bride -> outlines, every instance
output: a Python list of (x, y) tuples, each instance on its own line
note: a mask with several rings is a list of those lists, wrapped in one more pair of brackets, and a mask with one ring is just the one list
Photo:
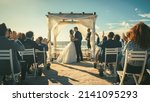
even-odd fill
[(72, 63), (76, 62), (77, 58), (75, 46), (74, 41), (75, 40), (73, 35), (74, 33), (74, 32), (71, 28), (70, 33), (70, 42), (64, 49), (60, 55), (58, 56), (57, 61), (57, 62), (62, 63)]

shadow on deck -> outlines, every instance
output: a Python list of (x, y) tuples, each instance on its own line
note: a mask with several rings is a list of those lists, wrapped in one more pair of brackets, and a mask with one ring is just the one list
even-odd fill
[[(67, 76), (64, 76), (58, 75), (58, 72), (52, 68), (49, 70), (48, 70), (45, 68), (43, 68), (42, 72), (42, 76), (32, 77), (34, 76), (27, 76), (26, 80), (22, 82), (24, 83), (21, 84), (26, 85), (72, 85), (74, 84), (69, 81), (70, 80), (71, 80), (78, 83), (79, 82), (78, 79), (71, 78)], [(86, 73), (95, 77), (99, 78), (103, 80), (105, 80), (111, 83), (114, 83), (115, 82), (115, 78), (113, 77), (99, 77), (98, 73), (90, 72), (90, 70), (88, 71), (89, 70), (79, 69), (79, 67), (84, 67), (86, 69), (86, 68), (90, 69), (90, 68), (92, 69), (93, 68), (93, 64), (90, 62), (85, 62), (87, 61), (79, 63), (67, 64), (65, 64), (53, 63), (57, 65), (56, 66), (58, 65), (62, 67), (68, 68), (72, 70), (76, 70), (81, 72)], [(78, 67), (75, 67), (76, 66)]]

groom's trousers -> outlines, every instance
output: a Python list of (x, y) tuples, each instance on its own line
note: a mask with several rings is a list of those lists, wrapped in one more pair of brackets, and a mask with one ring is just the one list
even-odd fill
[(75, 46), (77, 57), (77, 62), (81, 61), (79, 60), (83, 61), (83, 57), (81, 49), (81, 42), (75, 42)]

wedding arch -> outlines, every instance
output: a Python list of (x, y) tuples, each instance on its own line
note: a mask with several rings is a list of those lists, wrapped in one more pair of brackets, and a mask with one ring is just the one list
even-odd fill
[[(91, 57), (95, 58), (95, 36), (93, 32), (95, 32), (95, 28), (96, 16), (97, 18), (96, 12), (92, 13), (84, 13), (86, 12), (78, 13), (72, 13), (74, 12), (68, 13), (61, 13), (63, 12), (56, 13), (52, 13), (48, 12), (48, 15), (46, 15), (48, 19), (48, 38), (51, 43), (52, 37), (52, 33), (54, 37), (53, 41), (54, 40), (53, 44), (54, 48), (54, 52), (56, 51), (57, 45), (57, 36), (59, 35), (60, 31), (66, 27), (66, 25), (70, 24), (74, 24), (78, 27), (80, 32), (81, 32), (84, 38), (86, 35), (86, 30), (88, 30), (84, 28), (90, 28), (92, 31), (91, 40), (90, 44), (91, 42)], [(50, 42), (49, 44), (49, 57), (51, 60), (52, 56), (52, 47)]]

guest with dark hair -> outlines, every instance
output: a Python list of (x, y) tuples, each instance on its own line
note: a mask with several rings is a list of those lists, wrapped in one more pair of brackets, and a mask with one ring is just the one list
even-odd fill
[[(32, 31), (28, 31), (26, 34), (26, 38), (23, 44), (24, 44), (24, 45), (26, 49), (30, 49), (34, 48), (35, 49), (39, 49), (38, 44), (34, 41), (32, 40), (34, 39), (33, 35), (34, 35)], [(27, 63), (28, 68), (27, 71), (30, 75), (31, 71), (30, 73), (30, 67), (33, 63), (34, 61), (33, 56), (24, 56), (24, 59)]]
[[(39, 49), (40, 51), (44, 51), (48, 51), (48, 45), (47, 45), (43, 43), (42, 44), (43, 38), (42, 37), (38, 37), (36, 41), (37, 45), (38, 43)], [(46, 58), (44, 58), (44, 54), (42, 53), (37, 53), (37, 60), (38, 64), (41, 64), (45, 62), (43, 61), (47, 59), (47, 58), (46, 54), (47, 56), (46, 52), (45, 52), (45, 56)]]
[[(115, 41), (113, 40), (114, 34), (113, 32), (109, 32), (108, 36), (108, 40), (103, 43), (100, 47), (101, 47), (101, 51), (99, 59), (100, 64), (101, 63), (105, 61), (105, 48), (116, 48)], [(108, 55), (107, 58), (107, 62), (111, 62), (114, 61), (115, 57), (116, 56), (110, 55)], [(102, 76), (103, 76), (103, 68), (100, 68), (99, 71), (99, 75)], [(107, 64), (107, 63), (106, 62), (106, 64)]]
[(90, 28), (88, 28), (87, 31), (88, 32), (86, 37), (87, 43), (87, 45), (88, 49), (92, 49), (91, 48), (90, 40), (91, 34)]
[(115, 44), (116, 47), (121, 48), (122, 47), (122, 43), (120, 41), (120, 37), (117, 33), (114, 38)]
[(113, 40), (114, 34), (113, 32), (109, 32), (108, 36), (108, 40), (104, 42), (103, 43), (100, 47), (102, 48), (102, 52), (100, 58), (100, 62), (104, 62), (105, 58), (105, 48), (115, 48), (115, 46), (116, 48), (115, 41)]
[(35, 41), (33, 41), (34, 37), (33, 38), (33, 33), (34, 32), (30, 31), (26, 33), (26, 38), (24, 42), (24, 45), (26, 49), (30, 49), (33, 48), (38, 49), (39, 48)]
[(43, 40), (43, 38), (42, 37), (38, 37), (37, 40), (38, 42), (37, 43), (39, 47), (39, 51), (40, 49), (42, 52), (44, 47), (47, 52), (48, 50), (48, 46), (42, 42)]
[(8, 28), (7, 31), (6, 35), (4, 36), (9, 39), (10, 37), (10, 35), (12, 32), (10, 28)]
[(96, 68), (97, 67), (97, 63), (99, 60), (101, 53), (101, 45), (107, 41), (107, 37), (105, 36), (103, 36), (103, 40), (98, 44), (98, 48), (99, 47), (96, 53), (96, 56), (94, 64), (94, 68)]
[(24, 40), (25, 42), (26, 37), (24, 33), (18, 33), (17, 37), (19, 41), (23, 44), (24, 44)]
[[(0, 50), (7, 50), (12, 49), (13, 53), (12, 56), (13, 54), (13, 61), (14, 69), (14, 73), (19, 73), (21, 71), (21, 67), (17, 57), (17, 52), (19, 48), (18, 49), (18, 45), (17, 47), (16, 44), (8, 39), (7, 37), (6, 39), (6, 33), (8, 33), (8, 31), (6, 26), (3, 22), (3, 24), (0, 24), (0, 44), (1, 42)], [(9, 62), (5, 61), (0, 61), (0, 67), (1, 65), (0, 70), (0, 76), (4, 76), (4, 84), (13, 84), (11, 83), (7, 83), (5, 79), (7, 75), (8, 76), (11, 75), (10, 65)]]

